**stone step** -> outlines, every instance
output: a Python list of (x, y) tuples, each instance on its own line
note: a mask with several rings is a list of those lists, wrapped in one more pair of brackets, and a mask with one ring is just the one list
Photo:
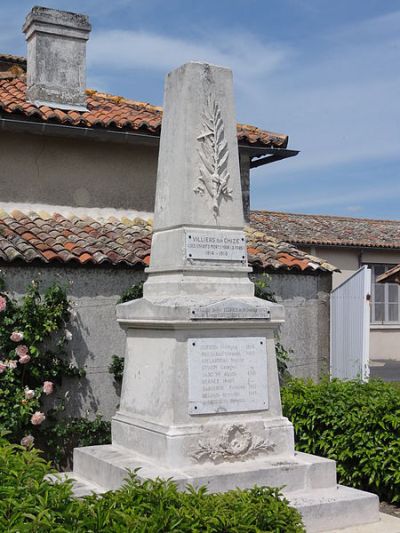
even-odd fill
[(309, 490), (336, 486), (336, 475), (335, 462), (330, 460), (306, 454), (297, 453), (293, 456), (277, 456), (249, 461), (225, 462), (221, 464), (206, 463), (199, 465), (189, 466), (183, 469), (167, 469), (147, 462), (142, 458), (125, 449), (110, 445), (104, 445), (79, 448), (74, 450), (74, 474), (108, 490), (114, 490), (120, 487), (128, 475), (128, 471), (138, 470), (139, 477), (143, 479), (160, 477), (166, 479), (172, 478), (182, 490), (188, 484), (199, 486), (205, 485), (210, 492), (217, 492), (226, 491), (237, 487), (248, 488), (258, 485), (273, 486), (280, 487), (285, 486), (288, 491)]
[(308, 533), (325, 532), (351, 527), (362, 526), (369, 524), (376, 524), (378, 527), (379, 519), (379, 498), (374, 494), (339, 485), (334, 488), (320, 489), (316, 489), (309, 491), (289, 492), (283, 491), (291, 505), (298, 509), (301, 514)]
[(307, 454), (297, 453), (293, 456), (241, 462), (225, 462), (221, 464), (203, 464), (179, 470), (171, 470), (146, 462), (140, 457), (125, 449), (110, 445), (74, 449), (74, 471), (71, 476), (77, 480), (74, 490), (77, 496), (92, 492), (101, 492), (118, 489), (127, 477), (129, 471), (137, 471), (140, 478), (156, 478), (173, 479), (182, 491), (188, 483), (195, 486), (206, 486), (210, 492), (223, 492), (237, 487), (248, 488), (257, 485), (280, 487), (284, 486), (283, 492), (293, 506), (297, 508), (301, 513), (308, 532), (321, 532), (376, 523), (378, 528), (379, 516), (379, 502), (376, 495), (345, 487), (336, 484), (335, 462)]
[[(289, 493), (284, 493), (290, 504), (298, 509), (302, 515), (307, 533), (392, 533), (400, 533), (400, 519), (378, 513), (378, 499), (375, 495), (338, 485), (337, 487), (328, 489), (315, 489), (308, 491)], [(75, 496), (79, 498), (94, 493), (100, 494), (105, 491), (105, 487), (100, 487), (83, 479), (72, 473), (63, 474), (63, 479), (69, 478), (73, 480), (73, 491)]]
[(66, 473), (54, 474), (50, 474), (46, 476), (47, 480), (53, 483), (62, 482), (71, 479), (73, 483), (73, 494), (78, 498), (90, 495), (94, 493), (100, 494), (105, 492), (104, 488), (100, 487), (97, 485), (79, 477), (79, 476), (70, 472), (64, 472)]
[(379, 513), (379, 521), (369, 524), (365, 524), (357, 526), (352, 526), (345, 528), (330, 530), (329, 533), (400, 533), (400, 518), (383, 513)]

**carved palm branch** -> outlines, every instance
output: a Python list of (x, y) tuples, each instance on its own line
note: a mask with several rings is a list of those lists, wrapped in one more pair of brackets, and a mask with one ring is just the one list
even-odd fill
[(228, 186), (230, 176), (227, 168), (227, 164), (229, 153), (226, 141), (224, 135), (224, 126), (219, 106), (211, 94), (207, 99), (206, 105), (202, 117), (202, 123), (203, 131), (196, 139), (201, 143), (198, 150), (200, 162), (200, 175), (198, 178), (198, 184), (194, 190), (197, 193), (203, 194), (207, 192), (214, 202), (212, 206), (215, 218), (219, 213), (219, 209), (222, 199), (232, 199), (232, 190)]

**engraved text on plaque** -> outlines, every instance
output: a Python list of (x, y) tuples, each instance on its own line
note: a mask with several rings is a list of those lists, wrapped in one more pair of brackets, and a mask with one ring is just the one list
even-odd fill
[(197, 338), (188, 339), (189, 396), (189, 414), (207, 414), (227, 412), (238, 412), (268, 409), (267, 367), (266, 339), (262, 337), (229, 337), (227, 338)]
[(218, 260), (239, 261), (243, 263), (247, 260), (247, 254), (245, 237), (244, 232), (240, 231), (222, 230), (187, 230), (185, 238), (185, 250), (186, 259), (197, 260)]

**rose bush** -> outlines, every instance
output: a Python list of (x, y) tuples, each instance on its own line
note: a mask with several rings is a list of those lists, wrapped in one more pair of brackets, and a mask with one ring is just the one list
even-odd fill
[(64, 288), (54, 284), (41, 294), (38, 283), (33, 282), (19, 301), (6, 292), (4, 283), (0, 278), (0, 429), (9, 432), (9, 438), (14, 442), (19, 442), (28, 447), (32, 445), (46, 418), (43, 398), (53, 394), (56, 385), (60, 385), (64, 375), (80, 375), (79, 369), (68, 364), (64, 347), (66, 340), (66, 328), (70, 315), (70, 308)]

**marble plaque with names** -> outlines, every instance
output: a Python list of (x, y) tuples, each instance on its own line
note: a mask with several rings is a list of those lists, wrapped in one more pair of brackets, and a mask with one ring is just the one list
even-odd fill
[(203, 305), (192, 307), (190, 311), (190, 318), (193, 320), (234, 320), (257, 319), (266, 319), (270, 318), (270, 311), (268, 308), (248, 303), (242, 300), (231, 298), (230, 298), (207, 305)]
[(243, 231), (220, 230), (216, 229), (214, 230), (195, 230), (193, 231), (187, 230), (185, 236), (185, 255), (186, 259), (195, 260), (217, 260), (236, 261), (245, 262), (247, 258), (246, 239)]
[(268, 408), (267, 367), (266, 337), (228, 337), (226, 338), (194, 338), (188, 339), (189, 401), (189, 414), (193, 415), (264, 410)]

